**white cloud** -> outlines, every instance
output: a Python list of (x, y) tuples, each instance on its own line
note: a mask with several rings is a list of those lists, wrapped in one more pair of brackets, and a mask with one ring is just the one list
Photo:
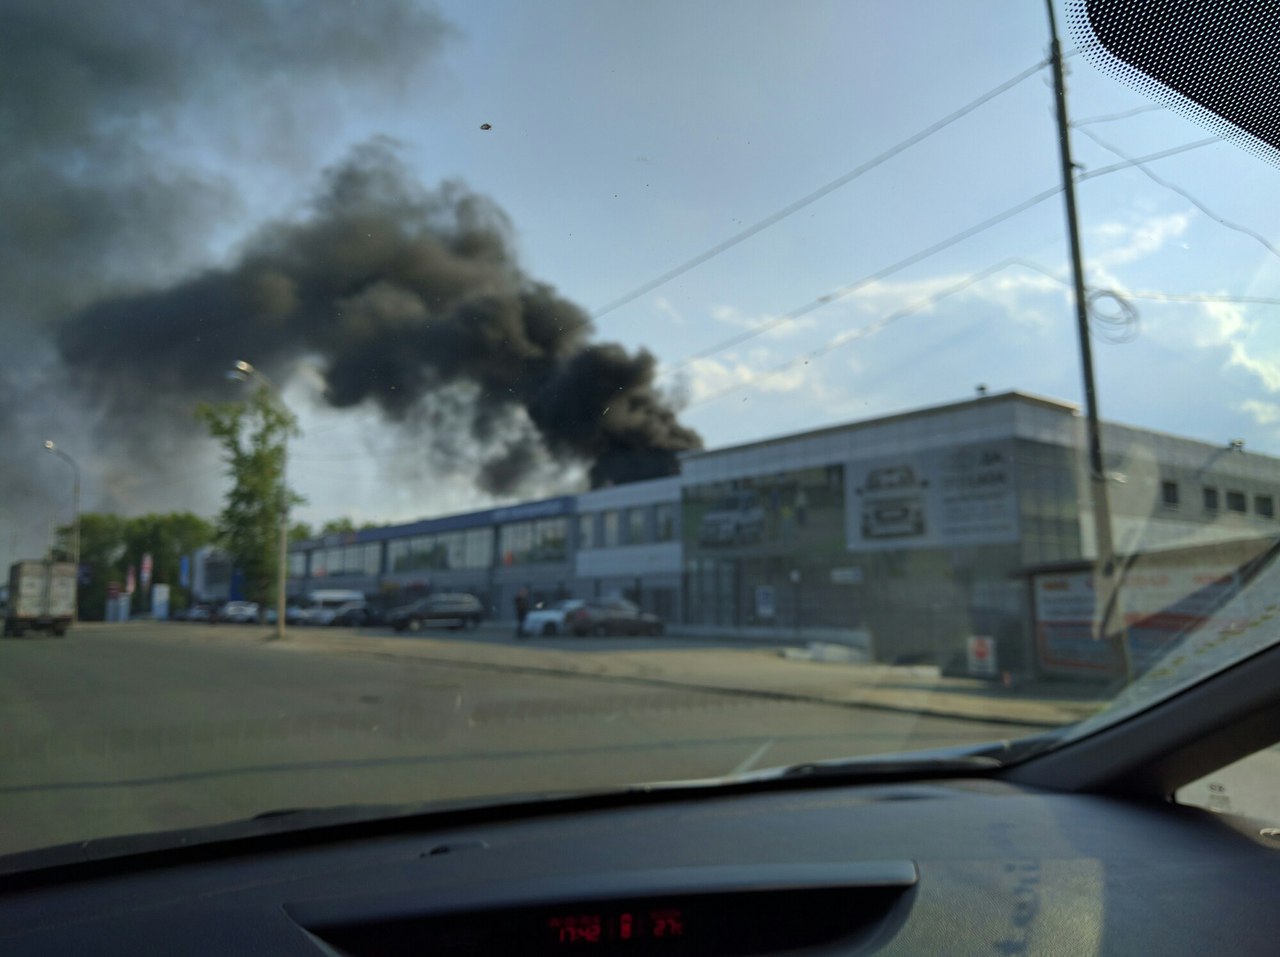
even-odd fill
[(1151, 217), (1136, 223), (1105, 222), (1090, 230), (1090, 236), (1099, 248), (1095, 250), (1089, 250), (1088, 260), (1091, 268), (1104, 269), (1122, 265), (1145, 258), (1184, 234), (1188, 225), (1190, 215), (1184, 212)]
[(748, 315), (733, 305), (723, 304), (713, 307), (710, 311), (711, 317), (717, 321), (743, 330), (753, 330), (777, 322), (778, 324), (761, 332), (762, 336), (776, 340), (791, 338), (816, 325), (817, 321), (814, 317), (804, 316), (779, 321), (782, 317), (775, 315)]
[(686, 321), (684, 317), (678, 309), (665, 297), (659, 296), (654, 302), (656, 309), (668, 318), (675, 324), (680, 325), (685, 325)]
[(1280, 423), (1280, 404), (1259, 400), (1250, 400), (1242, 401), (1237, 408), (1250, 415), (1259, 425), (1268, 426)]

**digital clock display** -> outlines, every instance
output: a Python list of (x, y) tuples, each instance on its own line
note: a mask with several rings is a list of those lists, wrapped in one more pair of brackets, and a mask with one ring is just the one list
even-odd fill
[(682, 909), (671, 907), (664, 908), (557, 914), (547, 918), (546, 924), (549, 941), (567, 947), (579, 947), (589, 949), (597, 945), (617, 945), (635, 942), (683, 938), (685, 934), (685, 919)]

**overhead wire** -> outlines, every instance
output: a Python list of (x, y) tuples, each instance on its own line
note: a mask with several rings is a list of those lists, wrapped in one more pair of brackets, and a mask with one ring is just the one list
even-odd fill
[[(659, 375), (669, 375), (688, 367), (695, 362), (746, 342), (851, 294), (871, 283), (885, 278), (979, 234), (1061, 193), (1062, 186), (1056, 185), (1027, 198), (926, 248), (894, 262), (849, 284), (818, 297), (805, 304), (690, 354), (659, 371)], [(1219, 142), (1220, 138), (1214, 137), (1159, 151), (1081, 175), (1077, 179), (1091, 179), (1139, 164), (1175, 155)]]
[(789, 370), (802, 363), (806, 364), (850, 343), (871, 337), (893, 323), (922, 311), (949, 297), (957, 294), (998, 272), (1021, 263), (1016, 258), (1008, 258), (970, 275), (957, 283), (857, 329), (840, 333), (822, 346), (802, 353), (786, 361), (709, 395), (687, 403), (684, 408), (695, 407), (715, 400), (766, 380)]
[(1121, 112), (1077, 119), (1072, 122), (1072, 126), (1076, 127), (1085, 125), (1110, 122), (1129, 118), (1149, 112), (1167, 109), (1160, 104), (1150, 104)]
[(1145, 166), (1145, 161), (1135, 161), (1121, 150), (1100, 137), (1091, 130), (1081, 129), (1080, 131), (1099, 146), (1120, 158), (1131, 162), (1134, 168), (1141, 172), (1154, 182), (1184, 198), (1204, 214), (1226, 228), (1251, 238), (1274, 256), (1280, 259), (1280, 250), (1260, 233), (1247, 226), (1230, 220), (1212, 210), (1196, 197), (1184, 188), (1162, 177)]
[(1041, 60), (938, 120), (842, 175), (722, 241), (598, 308), (592, 314), (593, 318), (599, 318), (633, 301), (717, 256), (812, 204), (874, 169), (953, 123), (1034, 75), (1048, 64), (1048, 60)]

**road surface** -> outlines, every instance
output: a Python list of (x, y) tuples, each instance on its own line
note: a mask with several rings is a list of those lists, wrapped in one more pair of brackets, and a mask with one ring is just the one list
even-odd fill
[[(501, 666), (511, 637), (483, 631), (448, 639), (491, 647), (493, 667), (473, 662), (463, 666), (386, 654), (376, 657), (260, 641), (265, 629), (186, 625), (140, 624), (81, 628), (66, 638), (0, 641), (0, 854), (94, 837), (217, 823), (277, 809), (601, 788), (641, 782), (714, 776), (800, 761), (1007, 738), (1041, 729), (995, 724), (647, 683), (603, 675), (529, 674)], [(607, 656), (630, 646), (625, 641), (603, 639), (563, 647)], [(704, 650), (715, 643), (663, 639), (674, 669), (686, 645)], [(786, 666), (758, 653), (761, 668)], [(724, 645), (725, 656), (743, 653)]]

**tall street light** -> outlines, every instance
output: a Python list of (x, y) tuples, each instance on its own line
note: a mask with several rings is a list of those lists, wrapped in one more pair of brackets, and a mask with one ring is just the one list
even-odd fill
[[(285, 635), (286, 601), (288, 554), (288, 495), (285, 479), (287, 456), (287, 428), (281, 439), (281, 468), (279, 498), (279, 530), (275, 638), (283, 639)], [(237, 360), (228, 372), (228, 377), (243, 382), (256, 381), (269, 390), (282, 412), (289, 418), (289, 411), (278, 388), (266, 376), (245, 360)]]
[(77, 601), (73, 604), (72, 617), (73, 623), (78, 620), (78, 590), (80, 575), (80, 471), (78, 466), (72, 458), (55, 445), (54, 440), (45, 440), (44, 445), (45, 450), (57, 456), (67, 463), (72, 469), (74, 478), (73, 487), (73, 514), (71, 547), (77, 588)]

